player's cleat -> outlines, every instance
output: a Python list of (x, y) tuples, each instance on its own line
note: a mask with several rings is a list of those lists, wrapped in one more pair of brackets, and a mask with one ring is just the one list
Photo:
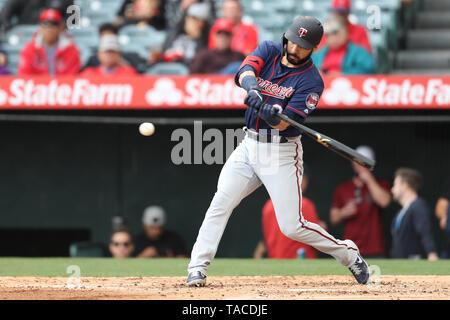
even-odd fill
[(205, 275), (199, 271), (195, 271), (197, 272), (193, 272), (189, 273), (187, 280), (187, 286), (193, 287), (191, 286), (201, 287), (205, 286), (206, 280), (206, 275)]
[(349, 269), (352, 273), (356, 279), (358, 283), (362, 284), (366, 284), (369, 282), (370, 276), (370, 271), (368, 265), (364, 260), (358, 252), (357, 254), (357, 258), (354, 264), (349, 267)]

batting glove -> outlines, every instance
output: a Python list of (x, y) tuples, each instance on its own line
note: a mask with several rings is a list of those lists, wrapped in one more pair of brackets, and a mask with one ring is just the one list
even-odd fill
[(281, 119), (276, 116), (277, 113), (281, 113), (282, 111), (281, 107), (277, 106), (273, 106), (269, 104), (264, 104), (259, 108), (258, 112), (258, 116), (264, 120), (270, 125), (273, 126), (277, 126), (281, 121)]
[(248, 92), (248, 93), (244, 101), (244, 103), (248, 106), (253, 108), (258, 109), (262, 106), (263, 102), (263, 98), (261, 92), (261, 90), (259, 86), (253, 86)]

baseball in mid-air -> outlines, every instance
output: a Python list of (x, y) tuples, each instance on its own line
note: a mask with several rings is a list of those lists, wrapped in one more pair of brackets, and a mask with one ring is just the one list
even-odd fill
[(140, 124), (139, 128), (139, 132), (144, 136), (149, 136), (153, 135), (155, 131), (155, 127), (153, 123), (145, 122), (141, 124)]

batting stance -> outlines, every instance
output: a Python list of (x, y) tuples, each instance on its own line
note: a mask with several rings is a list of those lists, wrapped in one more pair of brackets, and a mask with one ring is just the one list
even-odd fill
[(307, 221), (302, 217), (301, 184), (303, 168), (301, 136), (302, 132), (279, 119), (275, 114), (280, 112), (301, 123), (314, 111), (324, 88), (323, 80), (310, 58), (313, 51), (319, 43), (323, 35), (323, 28), (320, 22), (312, 17), (297, 17), (283, 36), (281, 44), (270, 41), (262, 42), (243, 62), (235, 78), (236, 84), (248, 91), (244, 103), (250, 107), (246, 111), (246, 137), (231, 155), (223, 167), (219, 177), (217, 190), (207, 211), (191, 254), (191, 260), (188, 267), (187, 286), (204, 286), (206, 282), (206, 270), (216, 254), (218, 245), (232, 211), (245, 197), (264, 184), (273, 202), (278, 223), (281, 231), (288, 237), (311, 246), (334, 257), (342, 265), (349, 268), (359, 283), (366, 284), (369, 280), (369, 267), (360, 255), (357, 247), (352, 240), (337, 240), (318, 225)]

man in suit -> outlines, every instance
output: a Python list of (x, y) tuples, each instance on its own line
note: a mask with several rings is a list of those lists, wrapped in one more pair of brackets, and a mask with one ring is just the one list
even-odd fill
[(391, 190), (394, 198), (402, 207), (394, 219), (392, 227), (393, 243), (391, 254), (392, 258), (408, 258), (412, 259), (423, 258), (433, 261), (438, 259), (435, 243), (431, 231), (431, 212), (426, 202), (417, 194), (422, 184), (422, 175), (416, 170), (408, 168), (401, 168), (396, 171), (393, 186)]

